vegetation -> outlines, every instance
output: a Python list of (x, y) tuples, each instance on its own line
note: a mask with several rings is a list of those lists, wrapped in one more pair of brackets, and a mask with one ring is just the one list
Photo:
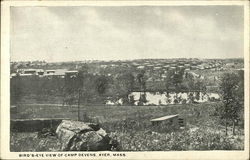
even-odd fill
[(140, 99), (139, 105), (144, 103), (147, 101), (145, 95), (145, 91), (161, 92), (165, 91), (172, 92), (205, 91), (206, 89), (204, 81), (196, 78), (189, 74), (185, 74), (183, 69), (176, 72), (170, 71), (165, 73), (166, 78), (161, 81), (158, 86), (155, 82), (151, 85), (144, 69), (134, 70), (130, 67), (120, 67), (116, 69), (116, 73), (108, 76), (104, 74), (95, 74), (91, 72), (88, 65), (83, 65), (79, 70), (77, 74), (67, 74), (64, 78), (56, 76), (49, 76), (43, 77), (35, 76), (22, 77), (18, 76), (11, 78), (11, 104), (17, 104), (23, 101), (25, 97), (33, 97), (37, 102), (41, 101), (46, 102), (46, 100), (42, 100), (47, 96), (50, 96), (56, 98), (58, 97), (60, 102), (54, 99), (54, 103), (61, 103), (66, 105), (79, 104), (105, 104), (107, 100), (117, 101), (121, 99), (124, 105), (128, 105), (132, 104), (129, 99), (129, 94), (134, 91), (138, 91), (142, 93)]
[[(244, 149), (244, 139), (243, 120), (241, 119), (235, 129), (236, 136), (232, 134), (232, 128), (228, 129), (228, 137), (226, 135), (224, 126), (219, 121), (219, 116), (214, 115), (216, 108), (224, 104), (220, 102), (216, 102), (214, 103), (194, 104), (159, 106), (81, 106), (81, 121), (99, 123), (119, 144), (118, 150), (127, 151), (168, 150), (240, 150)], [(77, 107), (71, 106), (43, 105), (20, 105), (18, 113), (13, 113), (11, 118), (61, 118), (63, 117), (77, 120)], [(27, 133), (12, 133), (11, 144), (12, 150), (17, 151), (37, 150), (38, 151), (42, 150), (46, 151), (59, 149), (57, 140), (52, 137), (42, 138), (37, 137), (37, 134)], [(174, 130), (163, 127), (155, 127), (150, 123), (150, 119), (173, 114), (180, 114), (180, 117), (184, 118), (186, 125), (184, 129)], [(32, 147), (36, 144), (43, 144), (45, 147), (40, 146)]]
[(242, 73), (237, 74), (235, 73), (225, 73), (223, 77), (220, 85), (221, 91), (222, 96), (224, 105), (218, 109), (220, 116), (221, 119), (225, 121), (224, 122), (226, 127), (226, 135), (227, 133), (227, 128), (229, 121), (232, 123), (233, 127), (233, 134), (235, 134), (235, 125), (238, 121), (240, 116), (241, 111), (244, 109), (244, 78)]
[[(153, 70), (149, 71), (142, 69), (137, 69), (127, 65), (113, 67), (108, 65), (104, 68), (92, 67), (96, 64), (85, 64), (78, 68), (78, 74), (66, 75), (64, 78), (56, 76), (43, 76), (45, 77), (33, 76), (23, 77), (18, 75), (11, 78), (11, 104), (18, 107), (12, 107), (11, 114), (11, 119), (48, 118), (66, 118), (88, 122), (92, 122), (99, 123), (113, 138), (119, 142), (119, 146), (116, 150), (128, 151), (195, 150), (244, 150), (244, 71), (228, 71), (209, 70), (185, 72), (181, 69), (169, 70), (166, 72), (160, 71), (154, 75)], [(184, 102), (180, 105), (177, 103), (182, 99), (175, 98), (174, 105), (160, 106), (142, 106), (147, 100), (146, 93), (147, 91), (166, 92), (169, 99), (169, 92), (176, 92), (176, 93), (193, 91), (198, 93), (202, 92), (215, 91), (221, 94), (223, 101), (210, 102), (197, 104), (193, 101), (200, 98), (200, 94), (189, 93), (187, 98), (194, 103), (187, 104)], [(39, 137), (37, 133), (19, 133), (11, 132), (11, 151), (54, 151), (59, 150), (59, 143), (55, 136)], [(185, 120), (186, 124), (185, 128), (176, 130), (166, 127), (155, 127), (150, 123), (150, 119), (172, 114), (177, 114)], [(113, 101), (121, 100), (124, 106), (107, 106), (105, 105), (108, 100)], [(140, 96), (138, 106), (134, 106), (135, 98), (130, 93), (135, 91), (140, 92)], [(100, 70), (97, 75), (95, 70)]]

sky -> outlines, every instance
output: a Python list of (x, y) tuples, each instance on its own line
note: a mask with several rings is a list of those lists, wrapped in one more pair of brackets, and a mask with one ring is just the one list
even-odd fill
[(66, 61), (101, 60), (124, 60), (154, 58), (242, 58), (244, 54), (243, 50), (244, 36), (244, 11), (242, 6), (112, 6), (87, 6), (67, 7), (11, 7), (11, 61), (25, 61), (44, 60), (49, 62)]

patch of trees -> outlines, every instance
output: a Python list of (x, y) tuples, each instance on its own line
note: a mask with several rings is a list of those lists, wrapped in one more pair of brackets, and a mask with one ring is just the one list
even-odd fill
[(181, 70), (170, 71), (166, 73), (165, 84), (167, 92), (168, 91), (181, 92), (185, 91), (189, 92), (191, 91), (195, 91), (199, 92), (200, 91), (205, 92), (206, 90), (205, 81), (199, 78), (195, 78), (192, 74), (187, 73), (189, 72), (184, 72), (184, 69), (179, 69)]
[(113, 79), (113, 84), (114, 86), (112, 87), (113, 93), (115, 93), (112, 97), (117, 100), (121, 98), (123, 103), (123, 104), (127, 105), (131, 104), (130, 99), (133, 101), (129, 95), (133, 90), (135, 84), (135, 80), (134, 76), (131, 72), (127, 71), (124, 72), (119, 74)]
[(45, 98), (45, 97), (52, 96), (62, 96), (62, 94), (64, 83), (64, 79), (55, 76), (53, 77), (40, 77), (33, 75), (35, 76), (25, 76), (25, 77), (17, 75), (17, 76), (11, 78), (10, 81), (10, 100), (11, 104), (16, 104), (20, 102), (25, 96), (34, 97), (34, 99), (38, 101)]
[(105, 97), (108, 91), (109, 84), (110, 78), (106, 76), (102, 75), (96, 75), (89, 73), (85, 65), (84, 67), (83, 67), (79, 70), (78, 74), (74, 75), (69, 75), (65, 76), (64, 94), (64, 98), (66, 98), (66, 100), (70, 100), (74, 104), (104, 104), (105, 102), (106, 97)]
[(226, 128), (226, 135), (228, 131), (228, 127), (230, 124), (233, 128), (233, 134), (235, 134), (235, 126), (238, 125), (239, 120), (243, 121), (244, 117), (242, 113), (244, 112), (244, 72), (242, 71), (237, 72), (239, 73), (225, 73), (222, 78), (221, 80), (220, 87), (221, 93), (223, 100), (223, 105), (216, 110), (217, 113), (218, 111), (219, 116)]

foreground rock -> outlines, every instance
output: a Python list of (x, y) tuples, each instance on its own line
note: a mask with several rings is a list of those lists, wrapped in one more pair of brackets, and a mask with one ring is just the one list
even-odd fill
[(116, 146), (112, 146), (112, 141), (105, 131), (96, 124), (92, 123), (86, 123), (77, 121), (63, 120), (61, 124), (57, 127), (56, 133), (61, 143), (61, 149), (64, 151), (99, 151), (110, 150)]

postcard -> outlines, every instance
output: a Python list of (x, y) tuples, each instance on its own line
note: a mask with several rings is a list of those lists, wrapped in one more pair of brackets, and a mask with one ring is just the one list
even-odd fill
[(8, 159), (191, 159), (237, 159), (244, 160), (249, 159), (249, 1), (244, 1), (2, 1), (1, 6), (1, 143), (1, 159)]

